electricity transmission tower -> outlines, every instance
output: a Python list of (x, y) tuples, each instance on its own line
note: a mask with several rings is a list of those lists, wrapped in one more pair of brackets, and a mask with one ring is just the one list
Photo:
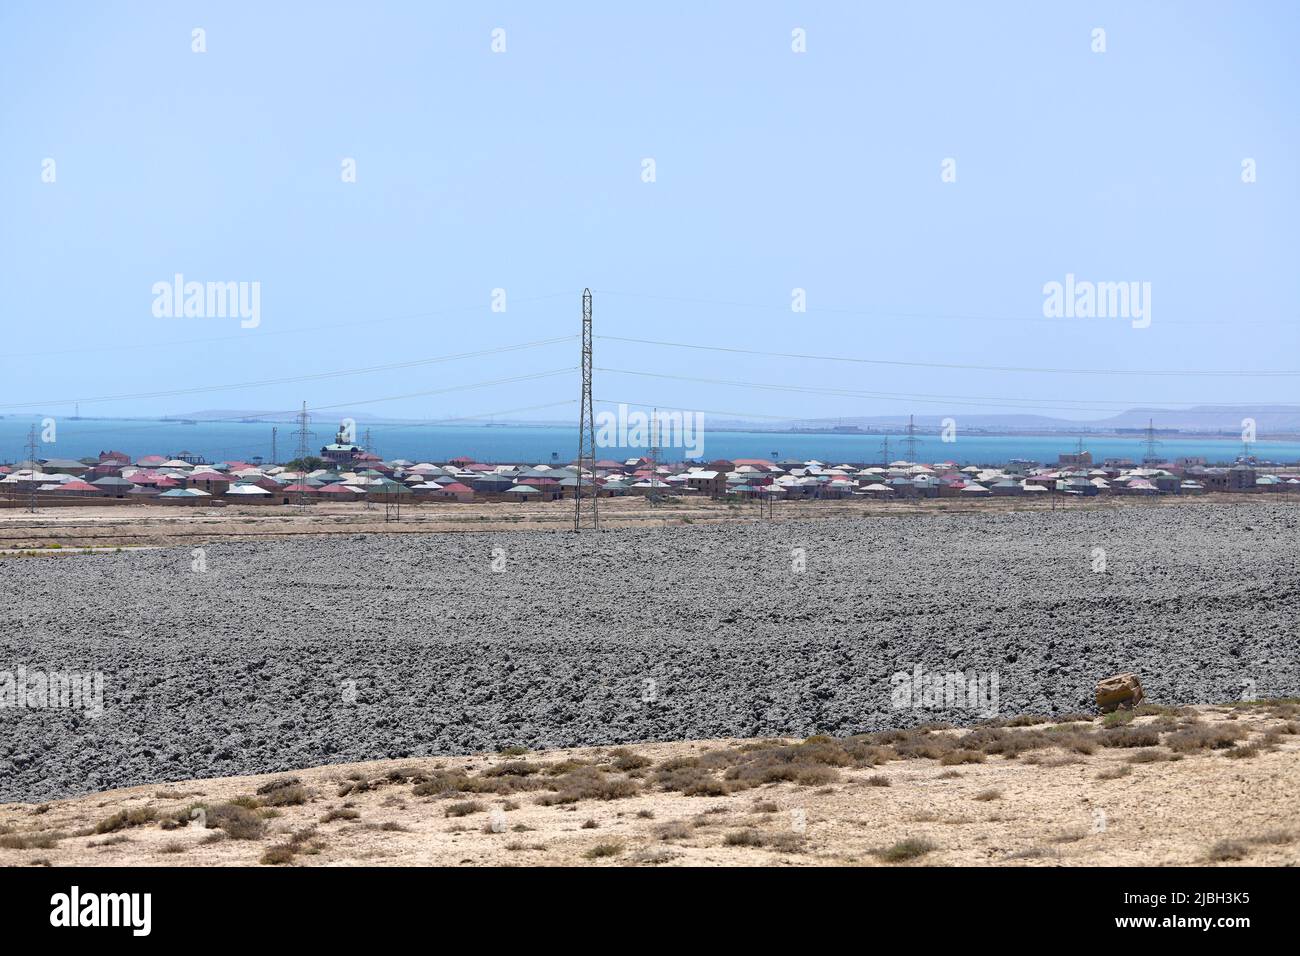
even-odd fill
[(298, 427), (295, 433), (298, 438), (299, 489), (298, 496), (298, 505), (306, 505), (305, 491), (306, 461), (309, 451), (309, 440), (313, 434), (309, 429), (310, 419), (305, 400), (297, 417)]
[(1149, 418), (1146, 433), (1146, 438), (1144, 442), (1146, 453), (1144, 464), (1154, 463), (1157, 457), (1156, 451), (1157, 447), (1160, 443), (1155, 439), (1155, 432), (1153, 424), (1153, 419)]
[(913, 416), (909, 414), (909, 421), (907, 427), (907, 437), (904, 442), (907, 450), (906, 457), (909, 462), (915, 464), (917, 460), (916, 455), (917, 441)]
[(278, 427), (274, 425), (272, 429), (271, 448), (271, 460), (270, 464), (274, 467), (277, 463), (277, 443)]
[(653, 408), (650, 425), (650, 443), (647, 466), (650, 472), (650, 490), (648, 496), (648, 500), (651, 506), (657, 506), (660, 502), (660, 496), (657, 487), (657, 472), (658, 462), (661, 452), (659, 437), (659, 428), (657, 408)]
[[(590, 470), (594, 480), (595, 466), (595, 440), (592, 386), (592, 296), (589, 288), (584, 290), (582, 300), (582, 394), (580, 404), (580, 429), (575, 492), (575, 534), (583, 529), (583, 471)], [(593, 531), (599, 531), (598, 500), (597, 489), (593, 482), (588, 511), (587, 525)]]
[[(34, 476), (39, 469), (36, 458), (37, 448), (36, 426), (34, 425), (30, 428), (27, 445), (28, 457)], [(28, 511), (33, 513), (37, 511), (38, 495), (38, 481), (33, 478), (30, 484)]]
[(883, 463), (887, 468), (890, 463), (890, 459), (889, 438), (887, 434), (883, 438), (883, 442), (881, 447), (881, 451), (883, 458)]

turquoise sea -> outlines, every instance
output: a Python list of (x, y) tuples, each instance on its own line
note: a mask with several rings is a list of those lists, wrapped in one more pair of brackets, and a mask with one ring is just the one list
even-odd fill
[[(272, 459), (272, 427), (278, 428), (277, 455), (281, 461), (294, 457), (297, 447), (294, 423), (201, 422), (188, 425), (173, 421), (68, 419), (57, 420), (53, 443), (40, 444), (37, 456), (77, 459), (114, 448), (135, 457), (151, 454), (174, 456), (183, 451), (203, 455), (208, 461)], [(571, 460), (577, 453), (577, 426), (473, 425), (370, 425), (372, 449), (382, 457), (442, 461), (462, 455), (485, 461), (534, 463)], [(706, 420), (703, 441), (704, 458), (813, 458), (830, 463), (882, 460), (882, 435), (710, 431)], [(925, 462), (953, 460), (961, 464), (1000, 465), (1015, 457), (1054, 463), (1059, 453), (1075, 451), (1077, 436), (959, 435), (954, 443), (943, 443), (937, 436), (917, 437), (917, 457)], [(1158, 450), (1163, 457), (1201, 456), (1212, 462), (1230, 463), (1243, 452), (1240, 440), (1161, 437)], [(29, 428), (40, 421), (29, 418), (0, 418), (0, 459), (11, 462), (25, 459)], [(1145, 451), (1141, 438), (1097, 437), (1083, 440), (1096, 461), (1111, 456), (1140, 460)], [(1258, 441), (1251, 450), (1259, 459), (1290, 464), (1300, 462), (1300, 441)], [(312, 452), (334, 439), (335, 422), (313, 423)], [(623, 458), (642, 453), (645, 449), (621, 447), (600, 450), (598, 457)], [(890, 435), (890, 459), (903, 458), (905, 449), (902, 435)], [(671, 461), (684, 457), (681, 451), (665, 448), (660, 460)], [(358, 426), (358, 441), (367, 426)]]

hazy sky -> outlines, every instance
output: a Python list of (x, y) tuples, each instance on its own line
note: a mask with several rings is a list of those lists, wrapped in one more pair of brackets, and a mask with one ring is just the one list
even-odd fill
[[(379, 366), (577, 334), (582, 287), (595, 289), (596, 335), (945, 365), (1154, 370), (1300, 370), (1298, 23), (1295, 3), (563, 3), (65, 3), (5, 1), (0, 7), (0, 273), (7, 312), (0, 413), (71, 413), (60, 401), (224, 385)], [(1146, 402), (1292, 402), (1300, 398), (1300, 376), (1078, 375), (857, 364), (596, 341), (598, 398), (771, 416), (1037, 411), (1085, 419)], [(573, 401), (577, 372), (362, 405), (358, 403), (576, 367), (579, 345), (572, 339), (527, 350), (246, 389), (82, 403), (83, 416), (340, 405), (396, 416), (440, 418)], [(1073, 274), (1080, 280), (1150, 282), (1149, 328), (1122, 318), (1044, 318), (1044, 285)], [(260, 320), (155, 317), (153, 285), (179, 273), (189, 281), (260, 282)], [(620, 374), (611, 369), (772, 385), (825, 386), (916, 398), (830, 396)], [(508, 414), (507, 418), (569, 418), (572, 405)], [(793, 289), (806, 289), (807, 312), (791, 311)], [(506, 312), (492, 312), (493, 289), (505, 289)], [(794, 29), (806, 30), (806, 53), (792, 51)], [(1254, 160), (1257, 182), (1242, 182), (1244, 159)], [(344, 160), (355, 160), (356, 182), (344, 182)], [(940, 176), (951, 157), (957, 181)], [(207, 52), (192, 51), (200, 27)]]

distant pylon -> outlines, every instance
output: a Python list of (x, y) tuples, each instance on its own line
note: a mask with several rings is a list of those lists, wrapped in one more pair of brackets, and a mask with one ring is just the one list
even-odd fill
[(304, 400), (300, 413), (297, 417), (298, 423), (298, 428), (296, 433), (298, 437), (299, 490), (298, 495), (298, 502), (301, 506), (306, 504), (305, 489), (306, 460), (309, 449), (309, 439), (313, 433), (309, 430), (310, 418), (307, 409), (307, 405)]
[[(582, 393), (580, 403), (580, 428), (575, 491), (575, 534), (583, 530), (583, 489), (584, 471), (589, 470), (594, 480), (595, 468), (595, 434), (592, 389), (592, 296), (589, 288), (584, 290), (582, 298)], [(593, 482), (588, 511), (587, 526), (592, 530), (599, 531), (598, 502), (598, 490)]]
[(33, 475), (30, 488), (28, 512), (37, 512), (38, 494), (37, 490), (39, 482), (33, 476), (40, 470), (36, 460), (37, 446), (36, 428), (34, 424), (29, 431), (27, 448), (29, 460)]
[(907, 428), (907, 437), (905, 441), (907, 460), (914, 464), (917, 462), (916, 451), (917, 441), (913, 416), (909, 414), (909, 420)]
[(1146, 433), (1146, 438), (1144, 443), (1146, 451), (1146, 461), (1143, 463), (1148, 463), (1157, 457), (1156, 450), (1159, 443), (1155, 438), (1155, 432), (1153, 424), (1153, 420), (1149, 418)]
[(277, 446), (278, 426), (273, 426), (272, 430), (271, 449), (271, 465), (274, 466), (277, 464)]
[(659, 505), (660, 497), (657, 490), (657, 469), (661, 451), (659, 443), (659, 427), (657, 411), (657, 406), (652, 412), (650, 427), (650, 445), (648, 453), (648, 466), (650, 473), (650, 490), (648, 496), (649, 503), (653, 506)]

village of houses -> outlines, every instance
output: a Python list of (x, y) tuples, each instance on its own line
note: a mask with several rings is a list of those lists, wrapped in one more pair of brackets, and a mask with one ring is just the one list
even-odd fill
[(790, 460), (743, 459), (663, 465), (641, 457), (624, 460), (600, 460), (580, 474), (575, 465), (483, 463), (461, 456), (442, 463), (381, 459), (340, 437), (321, 449), (318, 468), (306, 470), (254, 461), (207, 462), (193, 454), (131, 456), (116, 450), (103, 451), (95, 458), (72, 460), (50, 458), (0, 467), (0, 503), (7, 507), (137, 503), (177, 506), (282, 505), (356, 501), (399, 503), (551, 501), (576, 495), (670, 497), (696, 496), (724, 500), (982, 498), (1014, 496), (1191, 495), (1213, 492), (1259, 493), (1300, 491), (1300, 468), (1263, 470), (1246, 458), (1229, 467), (1208, 466), (1201, 458), (1141, 464), (1113, 458), (1095, 464), (1087, 451), (1061, 455), (1054, 467), (1019, 459), (1001, 467), (896, 461), (879, 465)]

